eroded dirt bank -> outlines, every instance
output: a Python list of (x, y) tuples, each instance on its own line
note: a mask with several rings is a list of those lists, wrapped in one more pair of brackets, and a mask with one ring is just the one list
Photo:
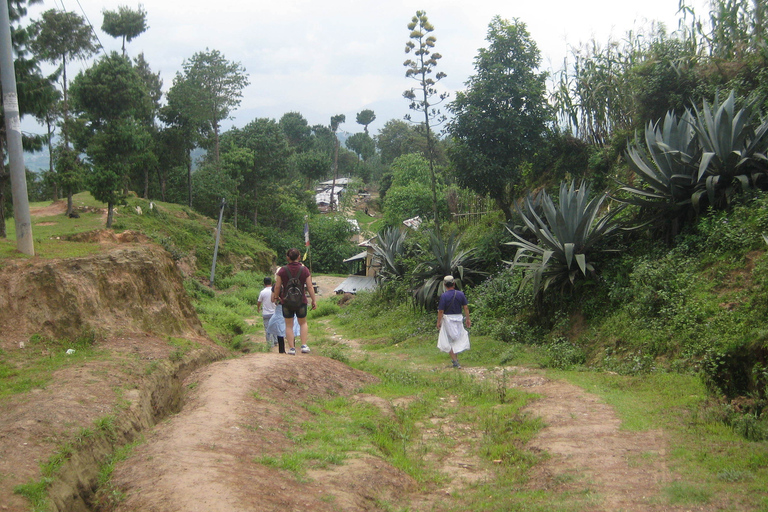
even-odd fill
[(299, 511), (380, 510), (375, 504), (377, 500), (395, 501), (415, 485), (411, 478), (378, 459), (363, 454), (337, 466), (331, 465), (328, 470), (306, 482), (298, 481), (293, 474), (257, 462), (258, 458), (289, 453), (298, 445), (285, 434), (302, 435), (300, 423), (308, 418), (308, 413), (298, 405), (311, 397), (354, 396), (360, 387), (377, 380), (370, 375), (350, 368), (334, 360), (316, 356), (290, 356), (274, 354), (254, 354), (238, 359), (214, 363), (190, 375), (184, 383), (192, 388), (182, 411), (157, 427), (126, 463), (120, 464), (114, 474), (113, 485), (125, 493), (126, 499), (118, 505), (117, 511), (151, 510), (156, 511)]
[(0, 339), (4, 344), (23, 342), (34, 332), (55, 338), (76, 338), (86, 331), (110, 334), (118, 331), (155, 333), (173, 335), (203, 335), (201, 325), (183, 288), (181, 274), (164, 248), (151, 244), (130, 243), (118, 245), (104, 253), (62, 260), (16, 260), (4, 263), (0, 271)]
[[(0, 403), (0, 511), (29, 511), (31, 503), (13, 491), (17, 485), (42, 481), (41, 465), (59, 457), (55, 479), (48, 489), (51, 509), (65, 511), (88, 510), (97, 481), (98, 470), (115, 447), (129, 441), (181, 406), (181, 381), (194, 369), (227, 356), (225, 351), (205, 336), (195, 312), (183, 288), (181, 275), (166, 251), (137, 237), (111, 237), (104, 253), (65, 260), (32, 259), (3, 261), (0, 270), (0, 368), (10, 379), (27, 364), (36, 364), (45, 375), (45, 360), (66, 349), (67, 342), (87, 334), (93, 341), (91, 357), (67, 366), (40, 380), (36, 374), (16, 378), (17, 385), (30, 387), (30, 391), (5, 398)], [(61, 342), (29, 342), (34, 333)]]

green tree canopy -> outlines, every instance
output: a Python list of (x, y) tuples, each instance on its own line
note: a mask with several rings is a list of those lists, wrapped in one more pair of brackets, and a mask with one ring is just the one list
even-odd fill
[(129, 175), (132, 169), (146, 158), (151, 142), (151, 137), (143, 120), (147, 118), (152, 110), (152, 102), (142, 78), (127, 58), (113, 52), (76, 77), (71, 87), (73, 107), (82, 114), (81, 119), (84, 129), (79, 141), (80, 149), (84, 149), (92, 165), (86, 181), (89, 190), (96, 199), (108, 203), (107, 228), (112, 227), (112, 207), (124, 200)]
[(242, 91), (250, 82), (241, 63), (227, 61), (219, 51), (206, 49), (206, 52), (198, 52), (182, 64), (184, 73), (178, 74), (174, 81), (174, 86), (178, 85), (182, 95), (179, 107), (184, 117), (190, 120), (191, 124), (198, 128), (203, 139), (209, 138), (209, 134), (213, 133), (213, 139), (203, 145), (208, 149), (213, 149), (215, 162), (219, 161), (219, 141), (220, 123), (229, 117), (231, 110), (239, 106), (242, 96)]
[(364, 133), (368, 135), (368, 127), (376, 118), (374, 111), (369, 109), (364, 109), (356, 115), (356, 122), (364, 126)]
[(527, 31), (525, 24), (517, 20), (509, 22), (497, 16), (491, 21), (486, 39), (489, 43), (489, 47), (480, 49), (475, 61), (476, 74), (469, 78), (466, 91), (457, 93), (456, 99), (449, 105), (455, 116), (448, 128), (455, 142), (450, 154), (455, 165), (457, 181), (462, 185), (484, 195), (490, 195), (509, 220), (512, 216), (511, 206), (522, 185), (522, 165), (530, 160), (539, 148), (547, 123), (550, 118), (546, 101), (546, 73), (536, 72), (540, 62), (539, 50)]
[(103, 10), (103, 19), (102, 30), (106, 33), (113, 37), (122, 39), (122, 54), (125, 55), (125, 42), (130, 42), (148, 29), (146, 22), (146, 18), (147, 14), (140, 3), (136, 11), (124, 5), (119, 6), (117, 11)]

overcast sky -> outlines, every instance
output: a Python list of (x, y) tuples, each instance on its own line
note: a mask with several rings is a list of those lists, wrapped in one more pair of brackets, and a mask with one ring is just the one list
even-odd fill
[[(126, 46), (130, 57), (143, 52), (153, 71), (160, 72), (166, 91), (184, 60), (207, 48), (219, 50), (229, 60), (243, 64), (251, 82), (244, 91), (241, 106), (225, 126), (242, 126), (258, 116), (279, 119), (285, 112), (298, 111), (312, 124), (329, 124), (331, 115), (345, 114), (347, 121), (340, 128), (349, 132), (362, 131), (354, 116), (363, 109), (373, 109), (378, 119), (369, 127), (373, 134), (390, 118), (402, 119), (409, 111), (401, 93), (416, 83), (404, 77), (405, 44), (409, 34), (406, 26), (418, 9), (426, 11), (437, 39), (435, 50), (443, 55), (437, 69), (449, 75), (439, 85), (450, 92), (462, 89), (467, 78), (474, 73), (473, 61), (479, 47), (484, 47), (489, 22), (495, 15), (524, 22), (541, 52), (544, 69), (559, 69), (569, 48), (592, 38), (604, 43), (612, 35), (618, 39), (631, 29), (646, 25), (652, 20), (664, 22), (671, 31), (677, 27), (678, 0), (647, 0), (632, 2), (617, 0), (551, 0), (547, 1), (493, 0), (424, 0), (417, 2), (398, 0), (271, 0), (143, 0), (150, 29)], [(38, 18), (43, 10), (60, 7), (88, 17), (106, 51), (120, 50), (120, 42), (100, 31), (103, 9), (115, 10), (122, 4), (136, 9), (139, 4), (120, 0), (48, 0), (29, 11), (32, 19)], [(71, 78), (88, 64), (75, 62), (68, 72)], [(695, 0), (692, 5), (703, 5), (706, 0)]]

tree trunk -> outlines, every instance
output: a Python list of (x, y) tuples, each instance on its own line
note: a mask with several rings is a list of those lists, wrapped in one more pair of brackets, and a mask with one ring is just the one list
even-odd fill
[(51, 118), (49, 114), (46, 114), (47, 136), (47, 140), (49, 151), (49, 171), (53, 185), (53, 201), (58, 200), (58, 184), (54, 174), (55, 170), (54, 165), (54, 153), (52, 145), (52, 135), (53, 135)]
[(73, 199), (72, 197), (73, 195), (71, 190), (68, 190), (67, 195), (67, 207), (66, 216), (68, 217), (72, 214), (73, 208)]
[(435, 229), (438, 233), (440, 230), (440, 225), (438, 215), (438, 206), (436, 190), (436, 178), (434, 166), (434, 153), (429, 120), (429, 107), (426, 80), (426, 72), (422, 72), (422, 82), (423, 100), (425, 119), (425, 123), (427, 143), (428, 158), (430, 173), (432, 197), (433, 201), (433, 212), (435, 225)]
[(257, 223), (258, 217), (257, 206), (256, 202), (257, 196), (257, 192), (255, 188), (254, 191), (254, 209), (253, 216), (254, 226), (256, 226), (259, 224)]
[(192, 183), (191, 176), (192, 170), (191, 151), (187, 151), (188, 181), (188, 205), (191, 209), (192, 205)]
[(108, 210), (106, 226), (107, 229), (111, 229), (113, 220), (113, 203), (111, 202), (107, 202)]

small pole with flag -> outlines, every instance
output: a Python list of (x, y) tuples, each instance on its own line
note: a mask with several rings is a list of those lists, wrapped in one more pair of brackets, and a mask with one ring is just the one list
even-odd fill
[[(310, 244), (309, 233), (308, 216), (305, 216), (304, 236), (306, 249), (305, 250), (304, 260), (307, 260), (310, 255)], [(310, 273), (312, 272), (311, 263), (311, 258), (309, 261), (309, 267)]]

